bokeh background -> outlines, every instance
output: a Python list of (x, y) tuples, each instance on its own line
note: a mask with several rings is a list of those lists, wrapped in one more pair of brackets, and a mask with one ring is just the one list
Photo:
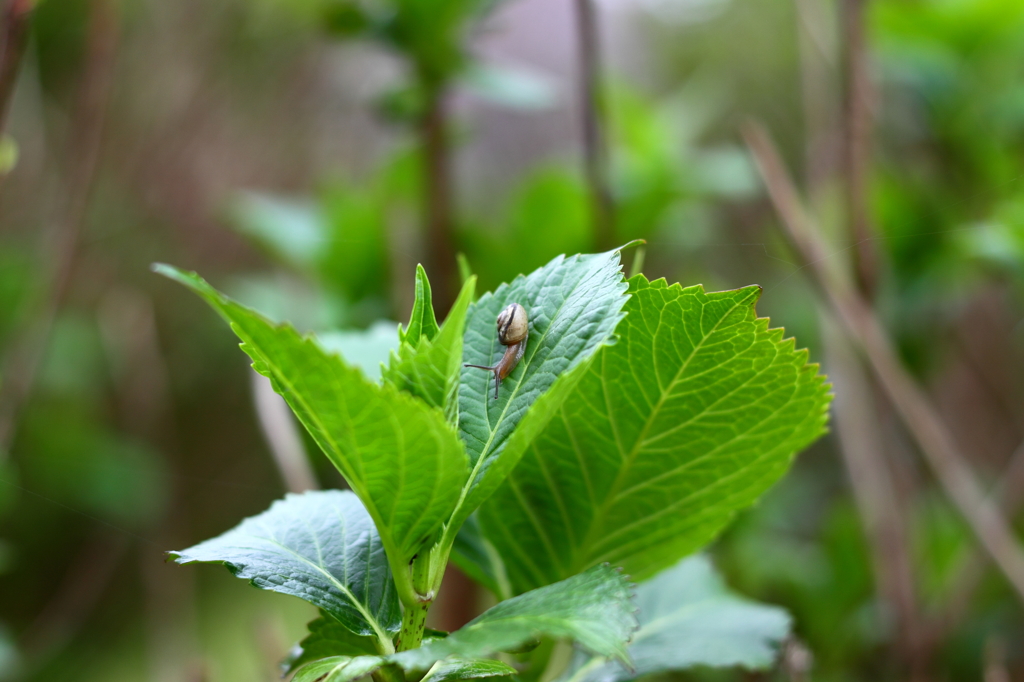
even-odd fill
[[(362, 329), (408, 315), (415, 264), (424, 262), (442, 302), (465, 267), (478, 274), (485, 291), (556, 256), (645, 239), (624, 261), (654, 277), (721, 290), (759, 282), (765, 289), (758, 310), (809, 349), (835, 383), (833, 432), (798, 457), (793, 472), (712, 546), (710, 552), (736, 591), (790, 609), (796, 626), (785, 664), (765, 673), (696, 670), (684, 679), (1024, 680), (1024, 606), (1001, 572), (994, 568), (807, 274), (820, 266), (856, 281), (981, 484), (1017, 520), (1024, 483), (1024, 31), (1024, 2), (1012, 0), (42, 0), (5, 0), (3, 41), (24, 45), (0, 153), (0, 680), (251, 681), (278, 679), (277, 662), (315, 614), (301, 601), (253, 589), (218, 567), (176, 567), (163, 554), (220, 533), (291, 489), (344, 484), (256, 380), (230, 331), (193, 296), (148, 271), (155, 260), (195, 270), (242, 301), (315, 332)], [(790, 247), (740, 130), (753, 119), (769, 130), (829, 251), (818, 265)], [(454, 573), (433, 618), (455, 628), (487, 599)]]

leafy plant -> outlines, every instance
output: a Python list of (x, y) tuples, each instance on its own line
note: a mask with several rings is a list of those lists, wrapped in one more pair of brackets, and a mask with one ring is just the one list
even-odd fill
[[(729, 595), (705, 558), (682, 559), (706, 545), (739, 509), (752, 503), (786, 471), (795, 453), (823, 433), (829, 397), (824, 379), (806, 355), (754, 313), (759, 286), (716, 293), (637, 277), (624, 281), (617, 251), (561, 257), (474, 300), (475, 278), (469, 277), (442, 325), (434, 316), (427, 273), (417, 269), (414, 311), (375, 381), (340, 353), (231, 300), (196, 275), (159, 264), (155, 270), (193, 289), (230, 323), (258, 372), (267, 376), (353, 490), (314, 492), (289, 496), (219, 537), (172, 554), (179, 563), (219, 562), (257, 587), (302, 597), (322, 611), (285, 665), (298, 681), (340, 682), (372, 674), (377, 680), (441, 680), (562, 674), (578, 682), (613, 681), (700, 664), (768, 667), (790, 624), (786, 613)], [(424, 628), (427, 614), (451, 558), (501, 598), (498, 604), (450, 636)], [(462, 365), (491, 363), (501, 351), (493, 326), (497, 313), (513, 301), (528, 311), (530, 331), (525, 354), (493, 398), (493, 376)], [(549, 645), (524, 654), (542, 640), (572, 640), (585, 652), (560, 666)], [(641, 583), (636, 594), (622, 567)]]

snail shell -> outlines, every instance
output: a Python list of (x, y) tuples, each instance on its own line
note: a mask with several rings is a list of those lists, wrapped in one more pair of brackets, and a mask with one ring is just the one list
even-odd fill
[(499, 342), (507, 346), (523, 341), (528, 336), (528, 317), (525, 309), (519, 303), (513, 303), (502, 309), (497, 318), (497, 326)]
[(517, 303), (512, 303), (505, 307), (499, 314), (496, 321), (498, 338), (499, 342), (506, 347), (504, 354), (495, 366), (486, 366), (467, 364), (463, 366), (482, 369), (493, 372), (495, 376), (495, 399), (498, 399), (498, 391), (501, 381), (509, 375), (518, 364), (524, 354), (528, 336), (528, 316), (524, 307)]

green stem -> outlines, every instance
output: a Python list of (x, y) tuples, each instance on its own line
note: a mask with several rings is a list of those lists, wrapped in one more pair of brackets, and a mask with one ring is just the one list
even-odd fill
[(415, 605), (408, 606), (404, 609), (401, 628), (397, 645), (397, 652), (405, 651), (417, 648), (421, 645), (427, 615), (431, 602), (422, 602)]

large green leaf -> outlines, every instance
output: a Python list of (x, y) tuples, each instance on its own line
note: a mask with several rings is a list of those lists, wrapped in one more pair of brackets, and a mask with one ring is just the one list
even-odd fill
[(410, 559), (435, 539), (444, 521), (450, 517), (467, 476), (467, 458), (459, 438), (440, 411), (390, 385), (378, 385), (309, 338), (302, 337), (288, 325), (274, 325), (259, 314), (220, 294), (194, 273), (185, 273), (165, 265), (154, 269), (194, 290), (225, 318), (242, 341), (242, 348), (253, 360), (253, 369), (270, 378), (276, 391), (283, 395), (295, 413), (363, 502), (377, 526), (401, 590)]
[(299, 597), (317, 606), (354, 634), (377, 637), (387, 651), (393, 633), (398, 631), (401, 619), (395, 588), (381, 542), (372, 520), (357, 497), (349, 491), (315, 491), (299, 495), (291, 494), (273, 504), (265, 513), (246, 519), (234, 529), (188, 549), (170, 553), (178, 563), (222, 562), (235, 576), (249, 580), (256, 587)]
[[(418, 265), (417, 276), (416, 300), (407, 332), (399, 329), (399, 335), (403, 340), (397, 353), (392, 353), (389, 365), (383, 370), (383, 379), (399, 389), (423, 399), (426, 403), (443, 411), (450, 424), (456, 424), (458, 414), (457, 392), (460, 374), (466, 314), (474, 295), (476, 278), (472, 276), (467, 280), (443, 325), (437, 330), (432, 311), (429, 285), (422, 267)], [(434, 329), (425, 329), (424, 319), (433, 322)]]
[(295, 680), (319, 680), (318, 675), (329, 675), (323, 681), (344, 682), (355, 674), (364, 675), (383, 665), (397, 665), (409, 672), (426, 672), (438, 661), (452, 658), (479, 659), (501, 651), (513, 650), (542, 637), (572, 640), (592, 654), (627, 663), (629, 658), (625, 645), (637, 627), (631, 584), (620, 572), (606, 565), (602, 565), (561, 582), (503, 601), (446, 638), (428, 640), (419, 648), (386, 656), (336, 657), (308, 664), (298, 671)]
[(727, 524), (737, 510), (752, 503), (787, 470), (795, 453), (824, 432), (829, 389), (815, 364), (808, 364), (806, 350), (795, 350), (793, 342), (756, 315), (754, 306), (762, 290), (756, 286), (709, 294), (699, 286), (685, 288), (639, 277), (631, 280), (625, 320), (617, 327), (618, 343), (601, 351), (580, 382), (498, 491), (480, 509), (481, 528), (503, 558), (515, 593), (557, 581), (600, 562), (612, 562), (642, 581), (705, 545)]
[(626, 288), (621, 276), (618, 251), (556, 258), (543, 267), (483, 296), (470, 307), (465, 332), (464, 363), (492, 366), (505, 349), (498, 342), (495, 325), (498, 313), (511, 302), (520, 303), (528, 313), (530, 331), (525, 354), (517, 368), (503, 381), (497, 401), (493, 398), (493, 374), (472, 368), (463, 368), (459, 396), (459, 428), (473, 467), (467, 497), (454, 523), (455, 527), (495, 489), (518, 460), (530, 440), (550, 418), (582, 373), (576, 371), (600, 348), (609, 343), (622, 314)]
[(575, 669), (569, 678), (572, 682), (621, 682), (647, 674), (684, 669), (698, 665), (713, 666), (741, 666), (751, 669), (762, 669), (773, 665), (779, 644), (789, 635), (790, 617), (783, 609), (754, 602), (730, 593), (706, 557), (694, 555), (637, 587), (636, 593), (640, 625), (628, 648), (635, 670), (629, 671), (616, 662), (600, 657), (577, 656)]

